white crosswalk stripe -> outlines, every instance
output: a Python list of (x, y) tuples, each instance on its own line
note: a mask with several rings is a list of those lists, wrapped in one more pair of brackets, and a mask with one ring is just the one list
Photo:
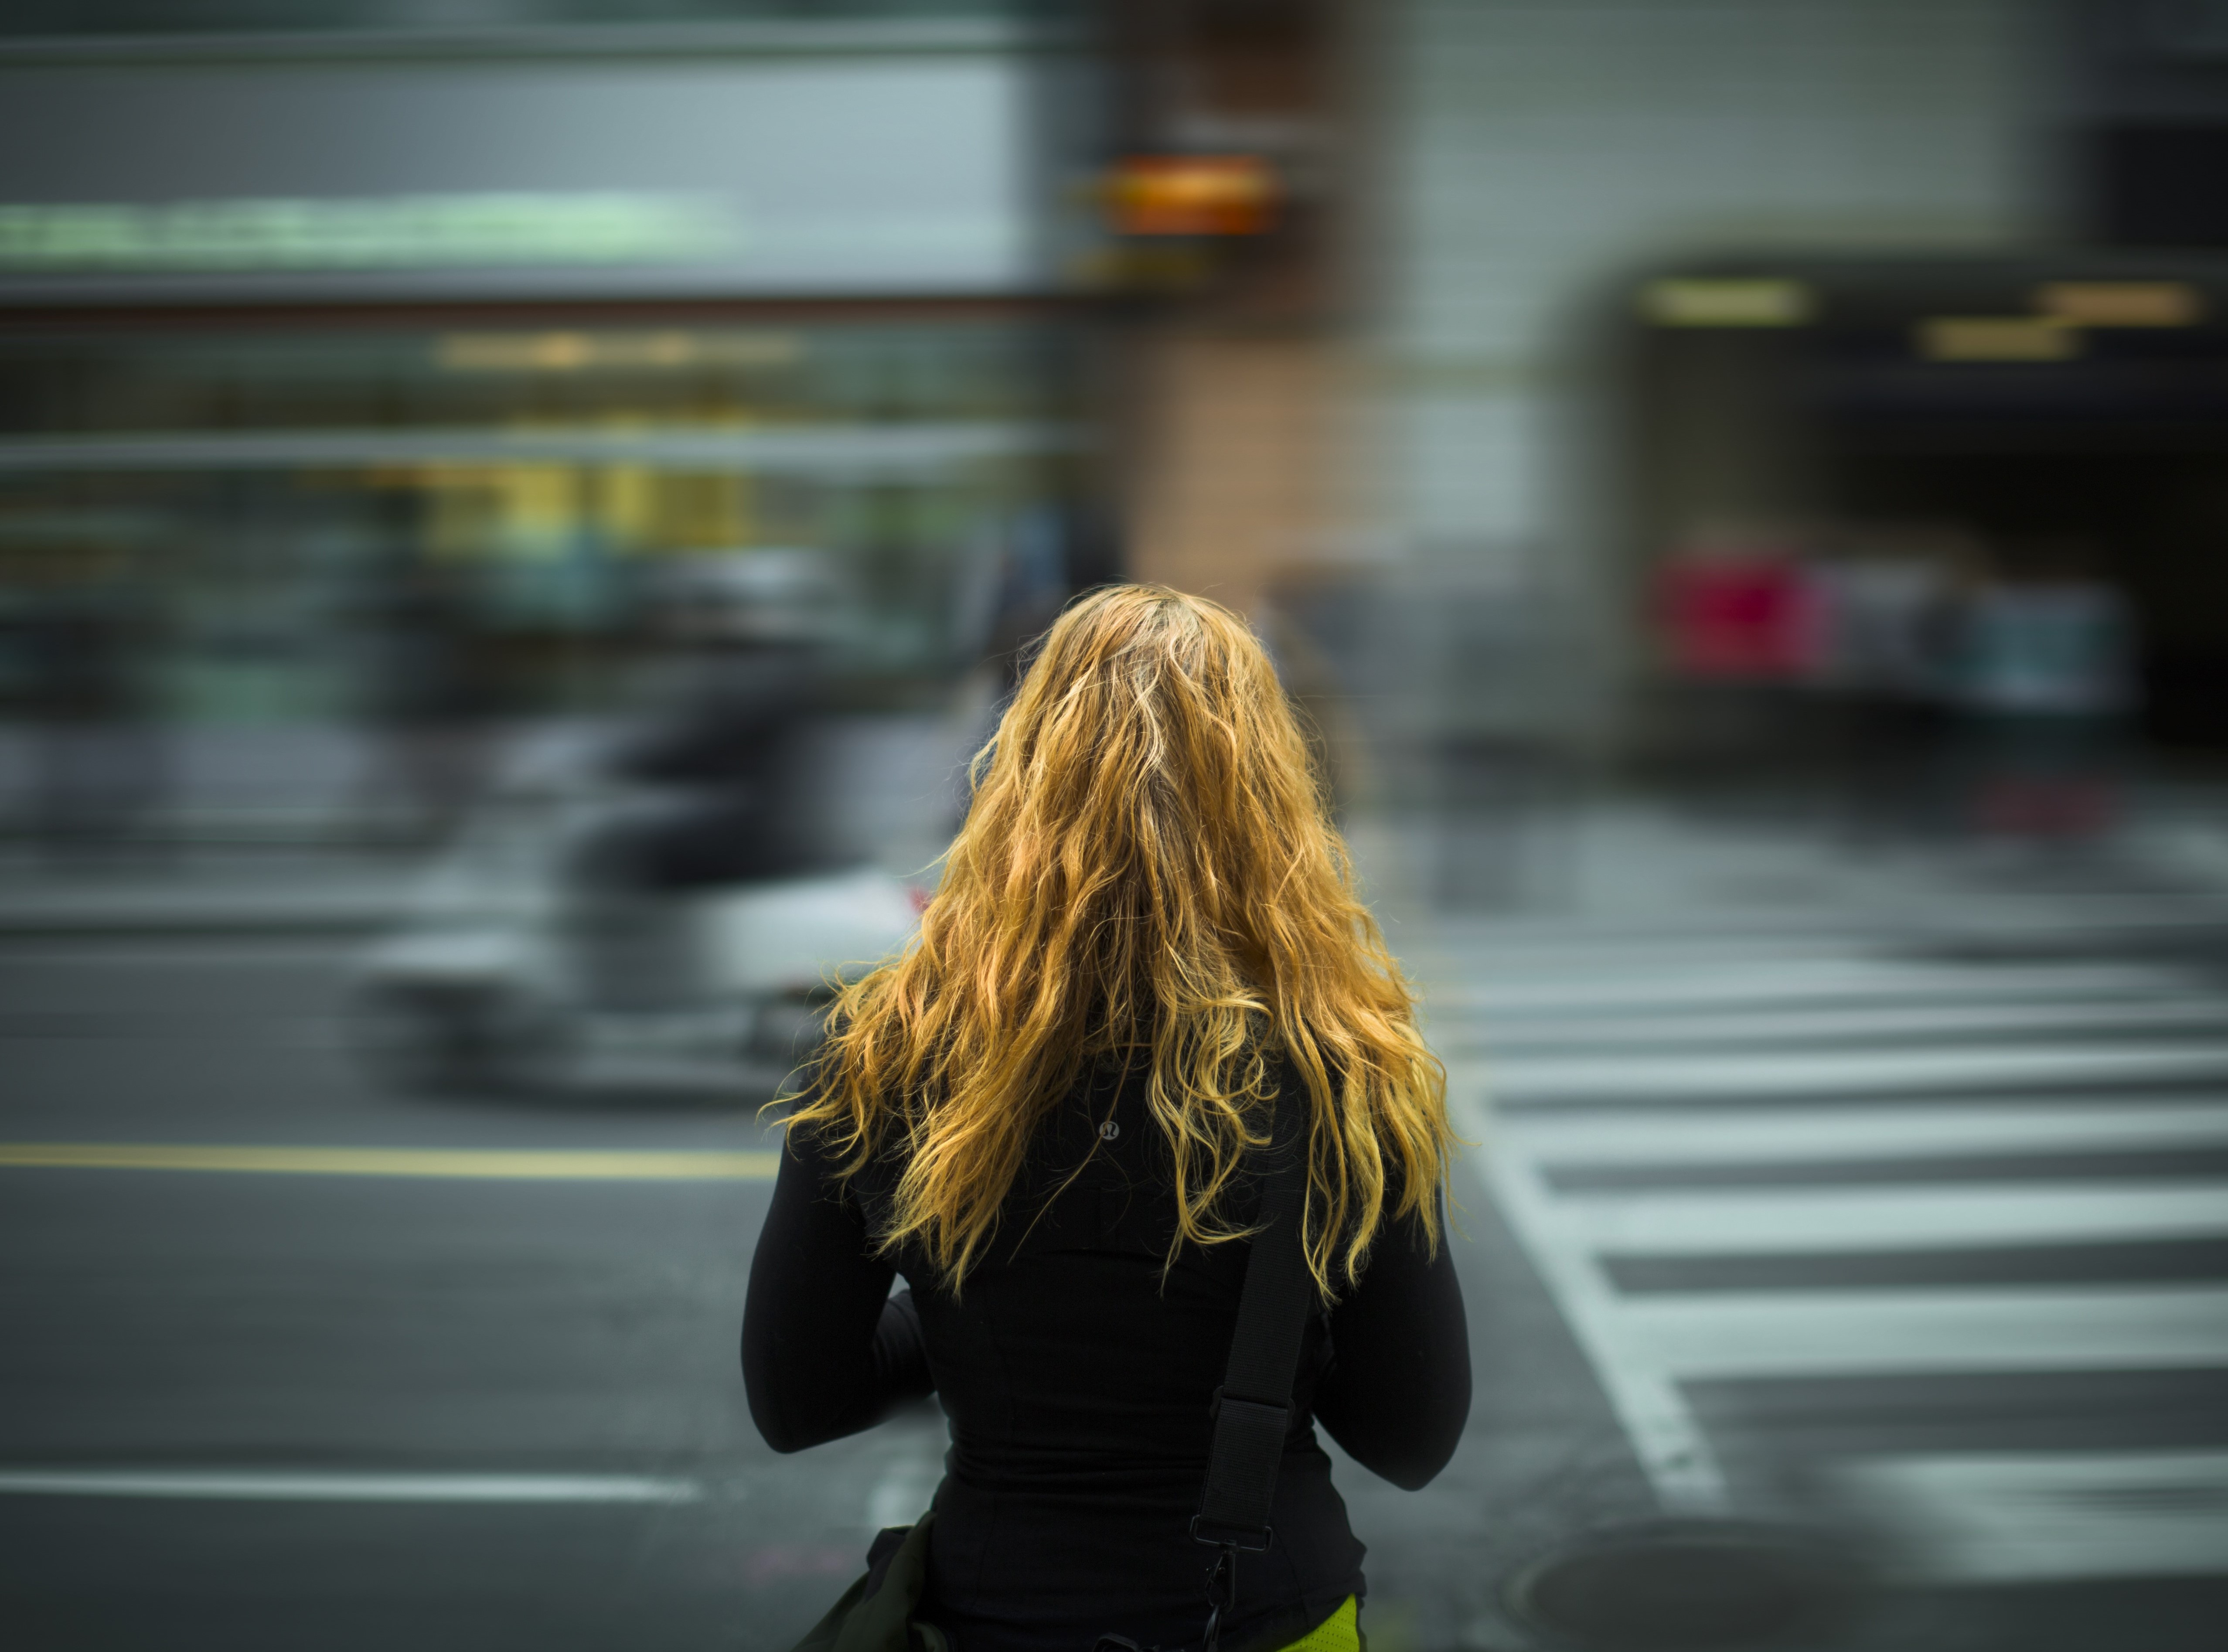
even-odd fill
[(1668, 959), (1641, 968), (1607, 961), (1591, 967), (1550, 962), (1482, 968), (1429, 993), (1426, 1008), (1442, 1023), (1451, 1015), (1480, 1016), (1500, 1027), (1512, 1016), (1597, 1018), (1607, 1015), (1719, 1008), (1777, 1010), (1801, 1005), (2068, 1003), (2094, 1007), (2189, 992), (2188, 985), (2161, 972), (2142, 969), (2031, 965), (2000, 972), (1917, 964), (1903, 968), (1868, 958), (1795, 958), (1700, 966), (1693, 959)]
[[(2228, 1504), (2228, 1452), (2068, 1454), (2039, 1457), (2010, 1454), (1886, 1457), (1847, 1466), (1839, 1477), (1853, 1500), (1905, 1534), (1906, 1563), (1913, 1572), (1995, 1582), (2047, 1580), (2070, 1576), (2132, 1577), (2228, 1572), (2228, 1521), (2218, 1515)], [(2100, 1502), (2113, 1510), (2110, 1520), (2096, 1518)]]
[(1553, 1213), (1554, 1230), (1565, 1240), (1592, 1253), (1699, 1252), (1704, 1253), (1832, 1252), (2216, 1237), (2228, 1235), (2228, 1196), (2216, 1182), (2184, 1187), (2016, 1187), (1956, 1185), (1883, 1190), (1873, 1187), (1739, 1193), (1648, 1190), (1559, 1199)]
[(2199, 1107), (2144, 1105), (2069, 1108), (1940, 1106), (1920, 1110), (1837, 1107), (1751, 1117), (1719, 1113), (1698, 1117), (1569, 1115), (1519, 1116), (1496, 1126), (1502, 1139), (1514, 1139), (1533, 1159), (1662, 1163), (1815, 1158), (1840, 1154), (1894, 1155), (1939, 1152), (2228, 1143), (2228, 1102)]
[[(1965, 1042), (2004, 1037), (2064, 1039), (2151, 1031), (2190, 1032), (2218, 1028), (2221, 1011), (2216, 995), (2163, 994), (2098, 1002), (1913, 1003), (1818, 1008), (1794, 1003), (1765, 1018), (1749, 1011), (1709, 1007), (1672, 1011), (1632, 1007), (1610, 1018), (1595, 1012), (1582, 1018), (1543, 1019), (1495, 1032), (1489, 1046), (1496, 1055), (1578, 1053), (1632, 1050), (1661, 1053), (1690, 1048), (1742, 1048), (1866, 1039), (1952, 1037)], [(1450, 1041), (1463, 1036), (1456, 1028), (1445, 1028)]]
[[(1899, 951), (1885, 925), (1721, 932), (1684, 951), (1674, 935), (1535, 924), (1447, 927), (1425, 980), (1432, 1028), (1484, 1182), (1556, 1296), (1666, 1503), (1677, 1508), (1738, 1506), (1757, 1465), (1812, 1449), (1725, 1396), (1802, 1391), (1804, 1417), (1838, 1405), (1832, 1461), (1812, 1464), (1853, 1509), (1900, 1533), (1921, 1571), (1969, 1581), (2228, 1572), (2219, 1518), (2228, 1473), (2218, 1437), (2099, 1450), (2093, 1416), (2078, 1451), (1959, 1444), (1998, 1420), (1944, 1410), (1917, 1430), (1890, 1410), (1866, 1411), (1871, 1384), (1905, 1394), (2024, 1382), (2228, 1381), (2228, 1001), (2173, 958), (2094, 963), (2108, 945)], [(2048, 938), (2079, 942), (2076, 919)]]
[(1841, 1048), (1824, 1053), (1582, 1056), (1570, 1059), (1520, 1058), (1491, 1063), (1494, 1092), (1505, 1102), (1535, 1103), (1611, 1096), (1620, 1100), (1727, 1100), (1757, 1095), (1869, 1093), (2075, 1083), (2090, 1085), (2168, 1079), (2214, 1079), (2228, 1097), (2228, 1040), (2147, 1047), (2070, 1048), (2058, 1045), (2017, 1045), (1977, 1048)]
[(1623, 1309), (1646, 1356), (1679, 1379), (1905, 1373), (2228, 1367), (2228, 1289), (2122, 1289), (1773, 1293), (1634, 1300)]

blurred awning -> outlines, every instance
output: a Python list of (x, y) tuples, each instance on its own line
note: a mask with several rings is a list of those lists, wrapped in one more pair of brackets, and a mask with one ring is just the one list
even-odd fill
[(0, 52), (0, 304), (483, 299), (515, 298), (994, 295), (1036, 291), (1048, 284), (1038, 222), (1034, 99), (1046, 57), (1022, 31), (990, 26), (894, 32), (863, 24), (805, 34), (742, 29), (699, 39), (651, 36), (607, 54), (444, 48), (401, 39), (380, 50), (305, 37), (265, 54)]

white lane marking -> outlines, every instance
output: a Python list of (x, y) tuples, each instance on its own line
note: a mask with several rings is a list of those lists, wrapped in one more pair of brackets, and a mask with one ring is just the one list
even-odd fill
[(1891, 1189), (1831, 1188), (1793, 1193), (1774, 1189), (1613, 1190), (1604, 1194), (1565, 1194), (1555, 1203), (1556, 1229), (1572, 1243), (1596, 1252), (1625, 1253), (1685, 1252), (1785, 1253), (2210, 1237), (2228, 1234), (2228, 1186), (2071, 1185), (2045, 1188), (1975, 1184)]
[(2024, 1082), (2103, 1084), (2159, 1078), (2218, 1078), (2228, 1091), (2228, 1040), (2121, 1049), (2029, 1047), (1858, 1050), (1706, 1058), (1684, 1055), (1673, 1063), (1654, 1055), (1565, 1060), (1510, 1059), (1490, 1061), (1495, 1093), (1507, 1101), (1530, 1103), (1610, 1098), (1635, 1103), (1814, 1093), (1894, 1092), (1963, 1084), (2010, 1086)]
[(2228, 1031), (2228, 1005), (2212, 995), (2185, 995), (2107, 1002), (2025, 1002), (1964, 1006), (1936, 1002), (1864, 1008), (1787, 1008), (1777, 1011), (1637, 1008), (1575, 1023), (1568, 1019), (1484, 1018), (1477, 1029), (1482, 1047), (1495, 1054), (1553, 1054), (1642, 1048), (1674, 1053), (1693, 1047), (1719, 1048), (1876, 1040), (1953, 1034), (1964, 1043), (2045, 1034), (2064, 1040), (2140, 1030), (2200, 1033)]
[(1664, 1294), (1624, 1298), (1619, 1317), (1623, 1339), (1649, 1366), (1682, 1382), (1702, 1379), (1909, 1373), (2185, 1368), (2228, 1366), (2228, 1290), (2217, 1286), (2031, 1288)]
[(1553, 1200), (1531, 1167), (1516, 1156), (1494, 1151), (1477, 1070), (1450, 1066), (1448, 1097), (1459, 1129), (1487, 1145), (1469, 1156), (1472, 1168), (1532, 1259), (1593, 1370), (1661, 1503), (1669, 1510), (1700, 1514), (1724, 1508), (1728, 1500), (1726, 1484), (1714, 1454), (1671, 1373), (1632, 1341), (1617, 1292), (1596, 1258), (1582, 1246), (1559, 1241), (1553, 1217)]
[(2228, 1105), (2179, 1106), (2128, 1106), (2103, 1109), (1956, 1106), (1919, 1111), (1856, 1107), (1680, 1116), (1521, 1115), (1500, 1120), (1500, 1137), (1536, 1158), (1553, 1158), (1559, 1163), (1692, 1163), (1832, 1159), (1850, 1154), (1898, 1157), (1978, 1150), (2024, 1151), (2067, 1148), (2110, 1149), (2228, 1143)]
[(1646, 970), (1600, 966), (1559, 974), (1552, 969), (1528, 965), (1499, 980), (1489, 969), (1465, 968), (1463, 988), (1427, 992), (1425, 1006), (1437, 1021), (1513, 1021), (1524, 1016), (1609, 1017), (1638, 1011), (1810, 1004), (1821, 1008), (1885, 1002), (2001, 1004), (2047, 1002), (2103, 1003), (2186, 994), (2188, 983), (2164, 972), (2138, 969), (2061, 969), (2051, 966), (1927, 967), (1798, 958), (1726, 969), (1675, 959)]
[(136, 1470), (0, 1469), (0, 1495), (346, 1502), (458, 1503), (671, 1503), (699, 1501), (705, 1494), (701, 1482), (692, 1479), (614, 1476), (518, 1475)]
[(1849, 1463), (1834, 1477), (1853, 1507), (1885, 1527), (1909, 1574), (1925, 1580), (2000, 1583), (2084, 1578), (2204, 1575), (2228, 1572), (2228, 1451), (2116, 1454), (1974, 1455), (1877, 1458)]

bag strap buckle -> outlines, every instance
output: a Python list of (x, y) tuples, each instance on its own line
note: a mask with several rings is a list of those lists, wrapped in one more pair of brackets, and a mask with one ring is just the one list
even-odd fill
[(1214, 1521), (1201, 1513), (1194, 1516), (1190, 1523), (1190, 1534), (1194, 1541), (1232, 1552), (1265, 1553), (1273, 1543), (1273, 1527), (1251, 1528)]

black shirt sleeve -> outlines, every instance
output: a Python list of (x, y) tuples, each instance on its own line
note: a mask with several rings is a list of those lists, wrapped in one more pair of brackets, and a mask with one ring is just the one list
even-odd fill
[(1467, 1422), (1472, 1393), (1469, 1341), (1461, 1289), (1453, 1266), (1444, 1209), (1437, 1254), (1427, 1258), (1423, 1235), (1412, 1220), (1390, 1226), (1376, 1242), (1361, 1281), (1334, 1309), (1330, 1320), (1331, 1364), (1317, 1384), (1316, 1416), (1338, 1444), (1364, 1466), (1405, 1489), (1418, 1489), (1430, 1482), (1451, 1458)]
[(772, 1199), (752, 1266), (742, 1330), (742, 1365), (752, 1418), (775, 1450), (791, 1452), (871, 1427), (900, 1404), (934, 1392), (922, 1331), (910, 1291), (890, 1297), (895, 1269), (874, 1253), (863, 1213), (828, 1175), (829, 1167), (809, 1136), (792, 1131), (784, 1144)]

